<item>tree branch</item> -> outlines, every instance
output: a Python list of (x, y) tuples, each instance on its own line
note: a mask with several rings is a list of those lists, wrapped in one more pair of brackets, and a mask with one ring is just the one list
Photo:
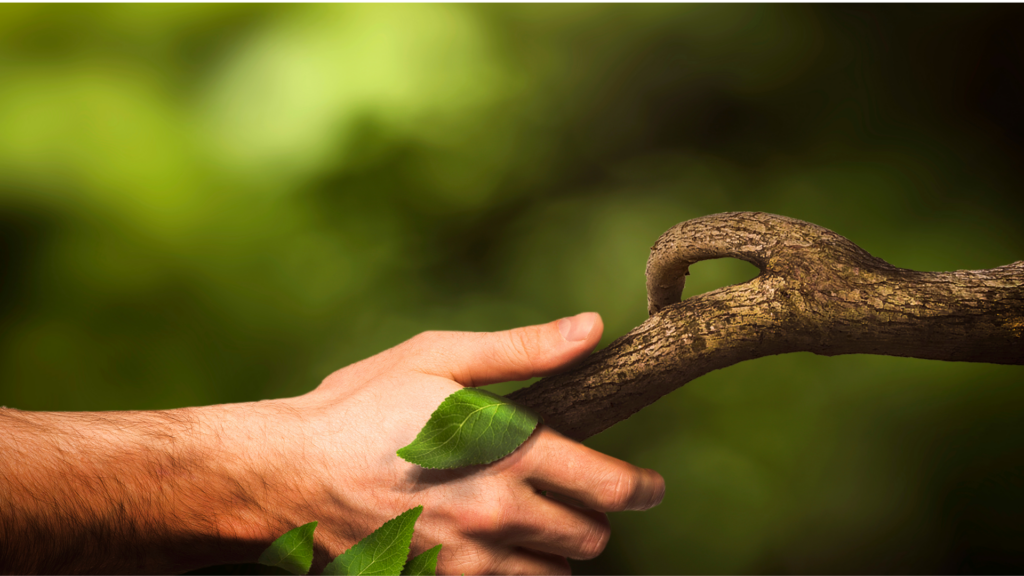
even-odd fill
[[(508, 397), (539, 412), (548, 425), (579, 441), (607, 428), (699, 376), (742, 361), (781, 353), (805, 351), (828, 356), (861, 353), (959, 361), (1024, 364), (1024, 261), (982, 271), (920, 272), (897, 268), (871, 255), (845, 238), (820, 226), (781, 216), (756, 212), (733, 212), (706, 216), (678, 224), (656, 241), (647, 264), (648, 320), (568, 372), (547, 378)], [(679, 301), (689, 266), (698, 261), (724, 257), (738, 258), (756, 265), (761, 273), (753, 280)]]

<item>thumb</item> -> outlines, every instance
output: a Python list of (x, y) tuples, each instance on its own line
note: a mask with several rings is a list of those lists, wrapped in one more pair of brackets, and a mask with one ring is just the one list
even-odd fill
[(496, 332), (428, 332), (415, 339), (420, 346), (425, 346), (417, 356), (420, 371), (451, 379), (465, 386), (479, 386), (552, 374), (568, 367), (584, 357), (596, 346), (603, 332), (603, 324), (599, 313), (587, 312), (544, 324)]

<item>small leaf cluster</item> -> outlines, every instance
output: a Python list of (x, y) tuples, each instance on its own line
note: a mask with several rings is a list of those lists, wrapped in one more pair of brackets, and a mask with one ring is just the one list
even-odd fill
[[(424, 575), (435, 576), (440, 544), (408, 560), (415, 523), (424, 507), (417, 506), (390, 520), (327, 565), (322, 574), (333, 576), (362, 575), (368, 576), (407, 575)], [(314, 535), (317, 522), (311, 522), (291, 530), (280, 537), (265, 550), (258, 559), (258, 563), (283, 569), (293, 574), (304, 575), (308, 573), (312, 564)]]
[[(512, 453), (528, 439), (541, 419), (536, 413), (488, 391), (467, 388), (459, 390), (447, 397), (435, 411), (412, 443), (398, 450), (397, 455), (414, 464), (431, 469), (448, 469), (491, 463)], [(390, 520), (327, 565), (323, 575), (435, 575), (441, 544), (407, 560), (415, 523), (424, 508), (417, 506)], [(294, 574), (308, 574), (312, 563), (314, 534), (318, 522), (311, 522), (289, 531), (276, 540), (259, 558), (258, 563), (283, 569)]]

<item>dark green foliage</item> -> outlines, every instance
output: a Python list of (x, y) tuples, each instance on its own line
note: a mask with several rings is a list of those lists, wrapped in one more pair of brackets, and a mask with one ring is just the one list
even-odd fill
[(288, 531), (272, 543), (261, 555), (257, 561), (261, 564), (282, 568), (294, 574), (304, 575), (308, 573), (312, 564), (314, 534), (317, 524), (316, 520)]
[(386, 523), (348, 550), (334, 559), (324, 570), (323, 575), (345, 576), (366, 575), (393, 576), (402, 572), (408, 558), (415, 523), (423, 509), (421, 505), (405, 512)]
[(434, 576), (436, 572), (437, 559), (442, 547), (440, 544), (410, 559), (402, 572), (402, 576)]
[(465, 388), (453, 393), (433, 412), (429, 420), (412, 443), (398, 451), (398, 455), (404, 459), (425, 468), (436, 469), (448, 469), (490, 463), (510, 454), (529, 438), (539, 421), (538, 415), (530, 409), (518, 405), (501, 396), (485, 390)]

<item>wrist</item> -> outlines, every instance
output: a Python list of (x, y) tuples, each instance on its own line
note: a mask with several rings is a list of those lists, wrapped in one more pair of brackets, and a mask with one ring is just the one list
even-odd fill
[(254, 562), (265, 548), (278, 536), (303, 522), (290, 516), (289, 495), (295, 488), (295, 482), (281, 462), (287, 462), (285, 440), (278, 427), (286, 428), (290, 415), (282, 400), (229, 404), (190, 409), (195, 425), (184, 449), (188, 451), (185, 461), (193, 464), (176, 467), (166, 472), (174, 479), (169, 483), (177, 495), (177, 509), (164, 516), (190, 527), (185, 540), (195, 538), (204, 545), (181, 551), (180, 559), (189, 563), (188, 569), (220, 564)]

